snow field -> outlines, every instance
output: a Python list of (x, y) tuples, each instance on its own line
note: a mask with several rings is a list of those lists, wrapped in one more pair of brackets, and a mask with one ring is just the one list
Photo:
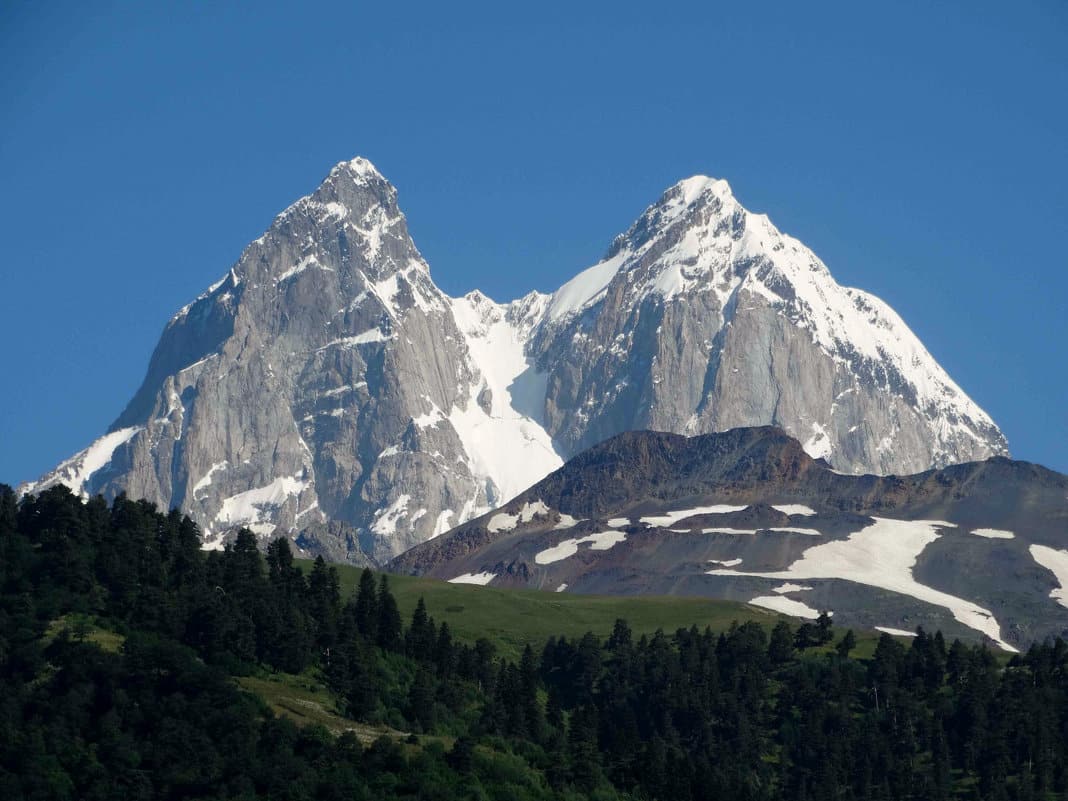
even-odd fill
[(299, 496), (311, 483), (298, 474), (294, 476), (280, 477), (265, 486), (248, 490), (225, 499), (214, 520), (226, 527), (245, 525), (251, 529), (257, 525), (261, 526), (270, 524), (273, 530), (274, 524), (267, 520), (270, 509), (280, 507), (290, 497)]
[(626, 534), (618, 531), (607, 531), (592, 534), (581, 538), (566, 539), (554, 546), (539, 552), (535, 556), (535, 562), (541, 565), (550, 564), (574, 556), (578, 551), (578, 545), (590, 543), (590, 550), (607, 550), (617, 544), (626, 540)]
[(742, 511), (749, 507), (745, 505), (739, 506), (733, 505), (720, 504), (696, 507), (668, 512), (662, 515), (657, 515), (641, 517), (639, 521), (655, 527), (668, 528), (680, 520), (696, 515), (707, 514), (721, 514)]
[(999, 624), (990, 611), (972, 602), (940, 591), (917, 582), (912, 572), (920, 553), (940, 536), (935, 529), (955, 527), (955, 524), (934, 520), (909, 521), (875, 518), (873, 524), (850, 535), (848, 539), (821, 544), (806, 550), (800, 559), (784, 570), (772, 572), (748, 572), (720, 569), (708, 571), (713, 575), (742, 575), (776, 579), (842, 579), (902, 594), (948, 609), (957, 621), (986, 635), (1004, 650), (1016, 652), (1015, 648), (1002, 640)]
[(1030, 553), (1037, 563), (1051, 571), (1056, 578), (1060, 586), (1051, 591), (1050, 596), (1063, 606), (1068, 607), (1068, 551), (1055, 549), (1047, 546), (1032, 544), (1029, 548)]
[(814, 620), (818, 618), (820, 614), (819, 610), (814, 609), (802, 602), (779, 595), (773, 596), (761, 596), (754, 598), (747, 603), (751, 605), (761, 607), (795, 617)]
[(882, 626), (875, 626), (874, 629), (883, 633), (896, 636), (913, 637), (917, 636), (916, 632)]
[(448, 580), (448, 583), (477, 585), (482, 586), (488, 585), (497, 575), (489, 572), (481, 572), (479, 573), (469, 573), (460, 575)]
[(1015, 535), (1010, 531), (988, 528), (980, 528), (972, 530), (971, 534), (978, 536), (991, 539), (1013, 539)]

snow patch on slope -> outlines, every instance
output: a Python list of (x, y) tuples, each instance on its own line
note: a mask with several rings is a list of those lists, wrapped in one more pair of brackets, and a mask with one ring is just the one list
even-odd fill
[(1054, 574), (1060, 586), (1051, 591), (1050, 596), (1063, 606), (1068, 607), (1068, 551), (1055, 549), (1047, 546), (1033, 544), (1029, 546), (1030, 553), (1037, 563), (1049, 570)]
[(654, 527), (666, 528), (687, 517), (706, 514), (722, 514), (742, 511), (749, 507), (742, 506), (719, 504), (713, 505), (696, 507), (668, 512), (662, 515), (657, 515), (641, 517), (640, 521)]
[(448, 583), (461, 584), (466, 584), (483, 586), (487, 585), (496, 577), (496, 573), (486, 572), (470, 573), (460, 575), (448, 580)]
[(590, 550), (607, 550), (626, 540), (626, 534), (618, 531), (607, 531), (592, 534), (581, 538), (566, 539), (554, 546), (535, 554), (535, 562), (542, 565), (549, 564), (574, 556), (578, 551), (578, 545), (590, 543)]
[(788, 515), (792, 515), (813, 516), (817, 514), (815, 510), (806, 505), (800, 504), (778, 504), (771, 507)]
[(537, 516), (547, 516), (551, 510), (544, 502), (539, 500), (532, 503), (527, 503), (515, 514), (510, 514), (503, 512), (494, 515), (487, 524), (487, 530), (494, 533), (498, 533), (512, 530), (520, 523), (529, 523)]
[[(495, 504), (506, 502), (562, 465), (563, 461), (553, 446), (552, 439), (539, 420), (545, 396), (546, 375), (537, 373), (524, 351), (531, 321), (539, 316), (536, 308), (521, 316), (523, 300), (539, 308), (544, 306), (545, 296), (529, 297), (505, 307), (478, 293), (471, 293), (464, 297), (450, 300), (453, 316), (466, 341), (472, 372), (476, 377), (464, 402), (452, 408), (447, 416), (463, 445), (475, 475), (492, 483), (494, 494), (490, 501)], [(478, 402), (487, 390), (489, 397), (488, 410)]]
[(586, 269), (559, 288), (553, 295), (548, 308), (548, 319), (554, 321), (579, 311), (591, 304), (603, 292), (624, 262), (628, 253), (622, 252), (615, 256)]
[(988, 528), (980, 528), (972, 530), (971, 534), (990, 539), (1013, 539), (1015, 535), (1012, 531)]
[(98, 439), (87, 448), (64, 461), (53, 471), (38, 481), (24, 484), (18, 490), (18, 495), (38, 493), (56, 484), (64, 484), (76, 495), (87, 497), (86, 485), (92, 475), (110, 463), (116, 450), (144, 429), (142, 425), (117, 430)]
[(959, 622), (986, 635), (1005, 651), (1017, 652), (1015, 648), (1001, 639), (1000, 626), (990, 611), (974, 603), (919, 583), (912, 574), (919, 554), (939, 537), (938, 528), (954, 528), (955, 524), (934, 520), (904, 521), (876, 517), (873, 524), (850, 535), (848, 539), (826, 543), (807, 549), (800, 559), (783, 571), (751, 572), (717, 569), (708, 572), (713, 575), (753, 576), (774, 579), (842, 579), (903, 594), (948, 609)]
[(895, 636), (912, 637), (917, 637), (917, 632), (883, 626), (875, 626), (874, 629), (880, 632)]
[(819, 611), (810, 607), (802, 602), (779, 595), (772, 596), (761, 596), (754, 598), (747, 603), (751, 605), (768, 609), (791, 616), (807, 619), (816, 619), (821, 615)]
[(265, 486), (248, 490), (225, 499), (219, 511), (216, 515), (215, 521), (225, 527), (244, 525), (255, 531), (254, 526), (270, 526), (272, 531), (275, 525), (265, 518), (270, 512), (283, 504), (291, 497), (298, 496), (309, 487), (311, 482), (305, 479), (302, 474), (280, 477)]

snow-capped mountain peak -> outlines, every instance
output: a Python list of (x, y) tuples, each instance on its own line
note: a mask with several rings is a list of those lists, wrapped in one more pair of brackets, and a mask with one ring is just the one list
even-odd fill
[(894, 312), (872, 295), (838, 286), (813, 252), (737, 202), (727, 181), (696, 175), (672, 186), (614, 241), (606, 256), (549, 295), (535, 292), (500, 304), (477, 290), (453, 299), (438, 289), (411, 237), (394, 188), (367, 159), (357, 158), (336, 165), (316, 190), (287, 207), (218, 282), (172, 318), (154, 352), (143, 385), (103, 438), (24, 489), (35, 492), (60, 481), (83, 493), (128, 494), (192, 513), (211, 543), (242, 524), (265, 536), (276, 530), (301, 533), (300, 544), (342, 560), (361, 550), (383, 559), (507, 501), (585, 447), (624, 430), (653, 429), (692, 434), (770, 423), (780, 426), (843, 472), (906, 472), (1005, 452), (1005, 440), (991, 421), (948, 377)]
[[(563, 395), (553, 399), (549, 430), (568, 452), (629, 428), (650, 428), (695, 433), (771, 422), (795, 434), (817, 456), (828, 457), (844, 471), (903, 472), (1006, 451), (1006, 443), (991, 419), (947, 375), (895, 312), (880, 300), (864, 292), (839, 286), (823, 262), (798, 240), (780, 232), (766, 215), (751, 213), (738, 202), (726, 181), (696, 175), (673, 186), (614, 241), (605, 259), (580, 273), (554, 294), (536, 344), (559, 365), (558, 383), (550, 372), (549, 387), (558, 386)], [(933, 430), (930, 436), (914, 429), (916, 425)]]

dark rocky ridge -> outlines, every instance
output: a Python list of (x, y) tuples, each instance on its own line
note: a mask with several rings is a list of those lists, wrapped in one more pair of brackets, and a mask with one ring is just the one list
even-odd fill
[[(1068, 477), (1034, 464), (997, 457), (907, 476), (843, 475), (805, 453), (797, 441), (774, 427), (757, 427), (689, 438), (661, 432), (625, 432), (585, 451), (508, 504), (392, 560), (391, 569), (449, 579), (465, 574), (494, 573), (493, 586), (518, 586), (606, 594), (692, 594), (746, 601), (769, 595), (780, 580), (740, 575), (709, 575), (710, 563), (740, 560), (745, 572), (783, 572), (814, 546), (843, 540), (880, 520), (947, 521), (935, 539), (917, 552), (911, 575), (924, 586), (967, 600), (993, 613), (1007, 643), (1019, 644), (1068, 631), (1068, 610), (1049, 595), (1060, 586), (1054, 574), (1031, 556), (1031, 544), (1068, 550)], [(814, 578), (798, 582), (812, 589), (784, 595), (815, 608), (830, 608), (842, 624), (910, 629), (918, 623), (975, 639), (977, 633), (940, 606), (897, 592), (840, 578)], [(541, 565), (534, 557), (563, 541), (613, 530), (608, 520), (625, 517), (626, 540), (600, 551), (580, 546), (573, 555)], [(664, 526), (643, 524), (638, 518), (711, 505), (745, 506), (744, 510), (690, 515)], [(491, 521), (539, 502), (550, 510), (495, 531)], [(969, 532), (978, 528), (1010, 531), (1012, 539), (988, 539)], [(815, 514), (798, 514), (772, 508), (772, 504), (809, 506)], [(581, 522), (559, 529), (567, 514)]]

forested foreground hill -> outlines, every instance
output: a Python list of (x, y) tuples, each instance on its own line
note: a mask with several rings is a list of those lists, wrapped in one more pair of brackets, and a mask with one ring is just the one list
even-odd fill
[[(921, 633), (907, 646), (885, 635), (869, 659), (856, 659), (852, 634), (820, 625), (762, 624), (751, 619), (715, 631), (693, 627), (651, 634), (620, 619), (608, 637), (572, 632), (499, 657), (491, 640), (454, 637), (441, 610), (419, 602), (403, 621), (387, 575), (362, 574), (353, 592), (343, 592), (337, 571), (319, 560), (305, 575), (283, 539), (272, 543), (264, 559), (247, 532), (224, 552), (202, 552), (197, 526), (177, 513), (162, 515), (148, 502), (80, 500), (60, 486), (18, 503), (11, 489), (0, 485), (0, 797), (7, 799), (273, 798), (376, 799), (1020, 799), (1063, 797), (1068, 790), (1068, 645), (1057, 639), (1001, 665), (989, 651)], [(243, 689), (294, 677), (330, 688), (329, 729), (277, 716), (262, 698)]]

